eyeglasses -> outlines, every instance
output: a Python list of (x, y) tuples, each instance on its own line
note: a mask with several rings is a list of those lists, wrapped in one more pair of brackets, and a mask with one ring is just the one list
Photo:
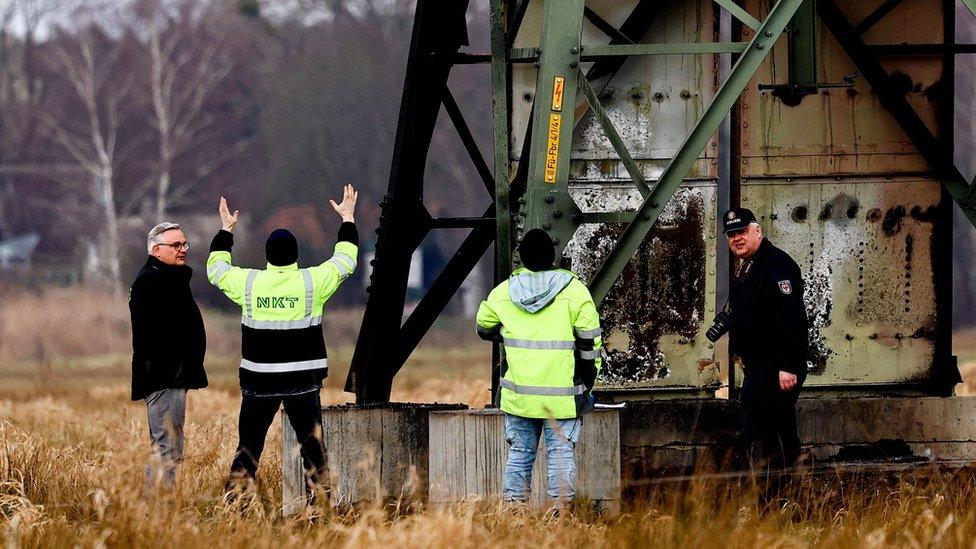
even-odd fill
[(182, 242), (166, 243), (158, 243), (158, 245), (163, 246), (167, 246), (171, 247), (176, 251), (186, 251), (190, 248), (190, 244), (187, 240)]

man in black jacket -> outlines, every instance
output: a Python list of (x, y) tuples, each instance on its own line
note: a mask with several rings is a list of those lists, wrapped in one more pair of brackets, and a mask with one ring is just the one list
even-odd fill
[(793, 466), (799, 456), (800, 446), (797, 430), (795, 404), (807, 373), (808, 323), (803, 297), (804, 286), (799, 267), (792, 258), (765, 238), (753, 212), (743, 208), (733, 208), (724, 215), (725, 231), (731, 251), (742, 262), (732, 284), (730, 300), (731, 324), (731, 351), (742, 360), (745, 372), (740, 398), (744, 413), (741, 437), (742, 457), (750, 465)]
[(176, 469), (183, 456), (183, 430), (187, 389), (205, 388), (209, 383), (203, 365), (206, 347), (206, 338), (202, 316), (190, 290), (191, 269), (185, 262), (189, 244), (180, 224), (165, 222), (157, 225), (149, 232), (147, 241), (149, 257), (131, 287), (129, 303), (133, 340), (132, 377), (132, 400), (146, 400), (150, 435), (155, 454), (146, 472), (151, 485), (160, 484), (170, 489), (175, 481)]

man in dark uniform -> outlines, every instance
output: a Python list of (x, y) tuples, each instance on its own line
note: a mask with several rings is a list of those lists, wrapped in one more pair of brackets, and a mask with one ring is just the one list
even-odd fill
[(731, 321), (730, 345), (732, 353), (741, 359), (745, 372), (740, 398), (744, 413), (741, 437), (743, 465), (757, 466), (792, 467), (800, 454), (795, 405), (807, 371), (808, 323), (803, 297), (804, 286), (799, 267), (792, 258), (765, 238), (753, 212), (743, 208), (733, 208), (724, 215), (724, 230), (731, 250), (741, 262), (731, 287), (730, 305)]

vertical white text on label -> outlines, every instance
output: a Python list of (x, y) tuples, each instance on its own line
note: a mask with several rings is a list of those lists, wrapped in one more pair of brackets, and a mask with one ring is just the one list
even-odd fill
[(547, 144), (544, 181), (551, 184), (555, 184), (557, 173), (561, 123), (561, 115), (558, 113), (550, 113)]

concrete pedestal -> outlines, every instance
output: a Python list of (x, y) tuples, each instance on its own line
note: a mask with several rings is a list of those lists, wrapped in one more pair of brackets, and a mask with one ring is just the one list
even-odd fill
[[(491, 499), (502, 497), (502, 478), (508, 452), (504, 426), (504, 414), (496, 409), (453, 412), (437, 412), (430, 414), (430, 427), (429, 504), (444, 505), (471, 498)], [(619, 507), (620, 485), (619, 415), (617, 410), (599, 410), (584, 416), (580, 438), (575, 450), (577, 466), (576, 496), (588, 499), (601, 508), (613, 511)], [(547, 475), (545, 445), (540, 439), (540, 448), (532, 475), (533, 504), (540, 506), (548, 504), (546, 493)]]
[[(332, 406), (323, 409), (323, 431), (329, 468), (332, 506), (354, 505), (364, 501), (405, 498), (421, 502), (427, 500), (428, 470), (428, 415), (433, 411), (466, 409), (465, 405), (447, 404), (416, 404), (395, 403), (375, 406)], [(283, 515), (287, 516), (299, 512), (305, 504), (306, 498), (304, 469), (295, 434), (283, 412), (281, 419), (283, 434), (282, 480)]]
[[(818, 460), (854, 461), (866, 459), (905, 458), (921, 458), (945, 461), (976, 460), (976, 397), (885, 397), (881, 398), (801, 398), (797, 403), (798, 431), (803, 447)], [(638, 486), (644, 480), (671, 474), (686, 474), (701, 470), (721, 469), (728, 464), (735, 450), (741, 421), (741, 410), (737, 402), (708, 399), (704, 400), (659, 400), (630, 402), (621, 413), (621, 460), (624, 487)]]

